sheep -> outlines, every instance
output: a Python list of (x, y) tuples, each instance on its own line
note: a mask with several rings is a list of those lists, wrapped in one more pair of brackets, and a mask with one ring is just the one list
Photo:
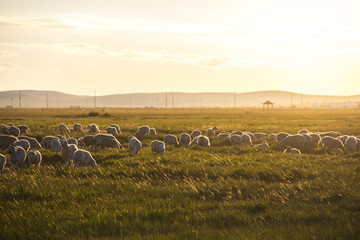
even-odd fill
[(78, 146), (78, 140), (74, 138), (70, 138), (66, 141), (70, 144), (76, 144), (74, 145)]
[(5, 125), (0, 125), (0, 132), (3, 134), (9, 134), (9, 131), (8, 133), (9, 126)]
[(27, 140), (30, 144), (30, 148), (33, 149), (41, 149), (42, 147), (40, 143), (38, 142), (36, 138), (25, 136), (19, 136), (18, 138), (19, 140), (23, 139)]
[(2, 154), (0, 154), (0, 173), (2, 173), (5, 166), (7, 160), (6, 156), (5, 156)]
[(281, 132), (277, 134), (276, 137), (278, 142), (279, 142), (291, 134), (285, 132)]
[(253, 147), (255, 148), (269, 148), (269, 146), (266, 140), (263, 140), (261, 144), (258, 144)]
[(198, 146), (203, 147), (210, 147), (210, 141), (208, 137), (203, 135), (199, 135), (201, 136), (197, 136), (197, 142)]
[(12, 136), (18, 137), (20, 134), (21, 133), (19, 128), (15, 127), (16, 126), (13, 126), (9, 127), (8, 131), (9, 135), (14, 135)]
[(90, 124), (92, 125), (88, 125), (87, 128), (89, 134), (96, 134), (100, 132), (100, 131), (97, 125), (95, 124)]
[(115, 124), (111, 124), (110, 127), (114, 127), (116, 130), (118, 135), (119, 133), (120, 135), (121, 130), (120, 132), (120, 127), (119, 126)]
[(241, 135), (244, 133), (241, 131), (237, 130), (232, 132), (231, 131), (230, 136), (233, 135)]
[(108, 127), (107, 126), (106, 131), (108, 134), (117, 135), (118, 133), (117, 129), (114, 127), (110, 127), (112, 126)]
[(227, 139), (229, 137), (230, 133), (226, 132), (222, 132), (220, 133), (216, 136), (216, 137), (218, 141), (222, 141)]
[(194, 137), (189, 144), (189, 148), (190, 147), (194, 145), (198, 145), (198, 140), (199, 136), (202, 136), (200, 135), (195, 137)]
[(73, 155), (73, 166), (76, 167), (82, 167), (89, 166), (97, 168), (97, 164), (95, 160), (92, 156), (90, 152), (82, 149), (79, 149), (75, 151)]
[(84, 139), (83, 141), (84, 137), (81, 137), (77, 139), (78, 143), (78, 147), (81, 148), (85, 147), (84, 146)]
[(142, 146), (141, 142), (136, 137), (132, 137), (129, 141), (129, 148), (132, 153), (133, 153), (133, 157), (134, 156), (141, 150)]
[(249, 133), (244, 133), (246, 134), (241, 135), (241, 141), (242, 145), (246, 145), (248, 146), (252, 144), (252, 140), (251, 135), (247, 134)]
[(206, 135), (209, 137), (215, 137), (215, 130), (217, 130), (217, 128), (215, 125), (214, 127), (206, 130)]
[(271, 142), (277, 142), (278, 140), (277, 139), (277, 135), (273, 133), (271, 134), (269, 134), (268, 137), (268, 141)]
[(351, 136), (347, 138), (344, 145), (347, 151), (352, 152), (356, 152), (357, 150), (357, 146), (358, 142), (356, 138), (353, 136)]
[(15, 141), (13, 145), (17, 146), (21, 146), (26, 152), (28, 152), (30, 148), (30, 144), (27, 140), (23, 139), (21, 140)]
[(82, 140), (83, 142), (83, 146), (86, 147), (95, 146), (95, 139), (93, 135), (86, 135), (88, 136), (84, 136)]
[(9, 161), (11, 165), (12, 171), (14, 171), (18, 168), (23, 168), (25, 164), (26, 155), (26, 151), (20, 146), (17, 146), (11, 145), (8, 147), (9, 155)]
[(300, 134), (298, 135), (302, 135), (305, 139), (305, 145), (309, 147), (312, 147), (313, 145), (313, 140), (311, 136), (309, 135), (311, 134), (306, 133)]
[(189, 144), (191, 141), (191, 136), (187, 133), (181, 133), (179, 137), (181, 147), (182, 146), (189, 146)]
[(360, 138), (358, 137), (356, 137), (357, 143), (357, 151), (360, 151)]
[(346, 139), (350, 137), (347, 135), (343, 135), (341, 136), (336, 137), (336, 138), (341, 140), (344, 145), (345, 143), (345, 141), (348, 140)]
[(192, 139), (196, 137), (197, 136), (201, 135), (201, 131), (199, 130), (193, 130), (191, 134), (190, 135)]
[(73, 160), (73, 155), (76, 150), (78, 150), (77, 146), (74, 144), (69, 144), (65, 141), (61, 140), (61, 156), (64, 161), (64, 162), (66, 165), (70, 163), (71, 160)]
[(155, 140), (151, 142), (151, 149), (152, 153), (161, 154), (163, 155), (165, 151), (165, 143), (163, 141)]
[(310, 133), (307, 129), (303, 129), (301, 130), (300, 130), (296, 133), (299, 134), (306, 134)]
[(113, 135), (105, 134), (98, 134), (94, 136), (95, 144), (95, 148), (102, 147), (104, 148), (109, 147), (120, 149), (122, 149), (122, 145), (120, 143)]
[(10, 145), (11, 145), (16, 141), (19, 139), (15, 137), (10, 135), (0, 135), (0, 148), (6, 148)]
[(61, 144), (59, 139), (53, 139), (51, 142), (51, 151), (54, 152), (60, 152), (61, 150)]
[(76, 132), (82, 132), (82, 125), (78, 123), (75, 123), (73, 127), (73, 130)]
[(241, 135), (235, 134), (231, 135), (230, 134), (229, 138), (232, 146), (239, 145), (243, 144), (242, 143)]
[(20, 130), (21, 135), (23, 133), (27, 133), (25, 132), (30, 131), (30, 128), (26, 125), (20, 125), (16, 127)]
[(137, 136), (142, 135), (146, 135), (150, 134), (150, 127), (146, 125), (142, 126), (140, 126), (135, 134)]
[(155, 128), (150, 128), (150, 135), (151, 135), (155, 136), (157, 133)]
[(67, 138), (61, 135), (56, 135), (56, 137), (60, 140), (67, 141)]
[(291, 146), (299, 148), (303, 148), (304, 147), (306, 143), (306, 139), (303, 135), (297, 134), (295, 135), (290, 135), (281, 140), (278, 144), (279, 147), (284, 147)]
[(288, 154), (300, 154), (301, 156), (301, 152), (300, 150), (296, 148), (291, 148), (293, 147), (289, 146), (283, 151), (283, 153)]
[(176, 136), (171, 134), (166, 134), (164, 137), (165, 146), (167, 149), (168, 145), (171, 145), (178, 146), (179, 144), (178, 140)]
[(42, 144), (44, 148), (49, 149), (51, 149), (51, 144), (52, 140), (56, 139), (59, 140), (61, 140), (58, 137), (54, 136), (45, 136), (42, 140)]
[(343, 150), (345, 150), (344, 144), (340, 141), (342, 140), (337, 139), (334, 137), (328, 136), (326, 136), (322, 138), (322, 142), (324, 147), (329, 148), (339, 148)]
[(270, 134), (266, 133), (261, 133), (257, 132), (253, 134), (255, 138), (255, 140), (263, 140)]
[(65, 133), (63, 132), (68, 133), (70, 132), (69, 128), (64, 124), (62, 123), (60, 124), (59, 124), (58, 128), (60, 132)]
[(11, 127), (15, 125), (12, 123), (7, 123), (9, 124), (5, 124), (9, 127)]
[(321, 136), (318, 134), (314, 133), (310, 133), (310, 137), (312, 138), (312, 143), (314, 147), (318, 147), (316, 146), (322, 145)]
[(333, 131), (329, 131), (331, 132), (322, 132), (318, 133), (322, 138), (328, 136), (335, 138), (342, 135), (341, 133)]
[(40, 167), (40, 165), (42, 161), (42, 157), (41, 153), (37, 150), (33, 151), (32, 149), (30, 152), (29, 150), (28, 157), (28, 164), (31, 168), (32, 165), (34, 165), (38, 167)]

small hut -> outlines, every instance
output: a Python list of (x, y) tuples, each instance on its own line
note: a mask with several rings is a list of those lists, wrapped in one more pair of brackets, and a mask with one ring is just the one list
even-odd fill
[(271, 110), (273, 110), (273, 105), (275, 104), (270, 101), (268, 99), (267, 101), (263, 103), (263, 110), (268, 110), (269, 112), (270, 108), (270, 104), (271, 106)]

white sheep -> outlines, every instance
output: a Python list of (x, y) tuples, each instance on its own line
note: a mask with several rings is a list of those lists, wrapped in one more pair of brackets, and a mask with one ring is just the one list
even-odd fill
[(51, 144), (52, 140), (56, 139), (59, 140), (59, 138), (55, 136), (46, 136), (42, 139), (42, 143), (43, 147), (47, 149), (51, 149)]
[(10, 126), (8, 129), (9, 136), (10, 135), (15, 136), (15, 137), (19, 136), (21, 132), (20, 129), (14, 126)]
[(6, 156), (5, 156), (2, 154), (0, 154), (0, 172), (2, 173), (5, 166), (7, 160)]
[(15, 169), (19, 168), (23, 168), (25, 164), (26, 155), (26, 151), (20, 146), (17, 146), (11, 145), (8, 147), (9, 155), (9, 161), (11, 165), (12, 170), (15, 171)]
[(253, 134), (255, 138), (255, 140), (263, 140), (270, 134), (266, 133), (261, 133), (257, 132)]
[(310, 132), (306, 129), (301, 129), (303, 130), (300, 130), (296, 133), (299, 134), (309, 134)]
[(341, 136), (342, 134), (338, 132), (332, 131), (328, 131), (330, 132), (322, 132), (318, 133), (322, 138), (328, 136), (335, 138)]
[(356, 152), (357, 150), (357, 146), (358, 142), (356, 138), (357, 137), (351, 136), (349, 136), (346, 140), (344, 145), (347, 151), (352, 152)]
[(180, 145), (183, 146), (189, 146), (189, 145), (191, 141), (191, 136), (187, 133), (181, 133), (179, 138), (180, 142)]
[(165, 143), (163, 141), (155, 140), (151, 142), (151, 150), (153, 154), (154, 152), (159, 155), (159, 153), (163, 155), (165, 151)]
[(235, 134), (233, 134), (229, 136), (230, 141), (232, 146), (239, 145), (243, 144), (242, 143), (242, 140), (241, 135)]
[(0, 132), (3, 134), (9, 134), (8, 130), (9, 126), (5, 125), (0, 125)]
[(322, 138), (322, 142), (324, 147), (332, 149), (333, 148), (339, 148), (343, 150), (345, 150), (344, 144), (340, 141), (342, 140), (337, 139), (334, 137), (328, 136), (326, 136)]
[(201, 136), (197, 136), (197, 145), (201, 147), (210, 147), (210, 141), (208, 137), (203, 135), (199, 135)]
[(290, 135), (290, 134), (285, 132), (281, 132), (276, 135), (277, 139), (278, 143), (279, 142), (285, 138), (286, 137)]
[(42, 147), (40, 143), (38, 142), (36, 138), (25, 136), (19, 136), (18, 138), (19, 140), (23, 139), (27, 140), (30, 144), (30, 147), (31, 149), (36, 148), (41, 149)]
[(136, 136), (141, 135), (146, 135), (150, 134), (150, 127), (146, 125), (142, 126), (140, 126), (135, 134)]
[(199, 136), (202, 136), (200, 135), (195, 137), (194, 137), (189, 144), (189, 147), (196, 145), (198, 145), (198, 140)]
[(149, 132), (150, 130), (150, 135), (156, 135), (157, 133), (155, 128), (150, 128)]
[(0, 148), (5, 148), (5, 149), (10, 145), (11, 145), (16, 141), (19, 139), (15, 137), (10, 135), (0, 135)]
[(301, 151), (299, 149), (290, 147), (289, 145), (284, 151), (283, 153), (290, 154), (301, 154)]
[(142, 146), (141, 142), (136, 137), (132, 137), (129, 141), (129, 148), (132, 153), (133, 153), (133, 157), (134, 156), (141, 150)]
[(94, 136), (95, 143), (95, 147), (96, 149), (99, 147), (106, 148), (110, 147), (111, 148), (122, 149), (122, 145), (120, 143), (113, 135), (109, 134), (98, 134)]
[(89, 166), (97, 168), (97, 164), (95, 160), (92, 156), (90, 152), (82, 149), (79, 149), (75, 151), (73, 155), (73, 166), (76, 167), (82, 167)]
[(69, 133), (70, 132), (69, 128), (64, 124), (63, 123), (59, 124), (58, 128), (60, 132)]
[(273, 133), (271, 134), (269, 134), (268, 137), (268, 141), (271, 142), (277, 142), (278, 140), (277, 139), (277, 135)]
[(201, 135), (201, 131), (199, 130), (193, 130), (191, 134), (190, 135), (192, 139), (196, 137), (197, 136)]
[(223, 141), (227, 139), (228, 139), (228, 138), (230, 134), (231, 133), (226, 132), (222, 132), (220, 133), (216, 136), (216, 137), (218, 141)]
[(167, 149), (168, 145), (171, 145), (178, 146), (179, 144), (178, 140), (176, 136), (171, 134), (167, 134), (164, 136), (164, 140), (165, 146)]
[(96, 124), (92, 124), (87, 126), (88, 133), (92, 134), (96, 134), (100, 132), (100, 131), (97, 125)]
[[(306, 144), (306, 139), (303, 135), (299, 134), (295, 134), (297, 135), (290, 135), (281, 140), (278, 144), (279, 147), (283, 147), (292, 146), (298, 148), (303, 148)], [(311, 137), (310, 138), (311, 140)]]
[(78, 123), (75, 123), (73, 127), (73, 130), (76, 132), (82, 132), (82, 125)]
[(40, 165), (42, 161), (42, 157), (41, 153), (37, 150), (33, 151), (32, 149), (30, 152), (29, 150), (28, 157), (28, 164), (31, 168), (32, 165), (34, 165), (38, 167), (40, 167)]
[(209, 137), (214, 137), (215, 135), (215, 130), (217, 130), (217, 128), (215, 125), (214, 127), (206, 130), (206, 135)]
[(121, 133), (119, 125), (113, 124), (111, 124), (110, 127), (114, 127), (116, 130), (118, 135), (119, 134)]
[(249, 133), (243, 133), (245, 134), (241, 135), (241, 141), (242, 145), (248, 146), (252, 144), (252, 140), (251, 135), (247, 134)]
[(348, 140), (346, 139), (350, 137), (347, 135), (343, 135), (341, 136), (336, 137), (336, 138), (341, 140), (344, 145), (345, 143), (345, 141)]
[(26, 125), (20, 125), (16, 127), (20, 130), (20, 133), (27, 133), (25, 132), (30, 131), (30, 128)]
[(316, 147), (320, 145), (322, 145), (321, 136), (319, 134), (315, 133), (310, 133), (310, 136), (312, 139), (313, 146)]
[(23, 139), (21, 140), (15, 141), (13, 145), (17, 146), (21, 146), (27, 153), (30, 149), (30, 144), (27, 140)]
[(114, 127), (110, 126), (106, 128), (106, 132), (109, 134), (116, 135), (118, 134), (118, 130)]
[(61, 155), (63, 160), (66, 165), (72, 162), (70, 161), (73, 160), (73, 155), (76, 150), (78, 150), (77, 146), (74, 144), (69, 144), (65, 141), (61, 140)]
[(241, 135), (244, 133), (241, 131), (237, 130), (232, 132), (231, 131), (230, 136), (233, 135)]
[(53, 139), (51, 142), (51, 151), (54, 152), (60, 152), (61, 150), (61, 144), (59, 139)]
[(266, 140), (263, 140), (261, 144), (258, 144), (253, 147), (255, 148), (269, 148), (269, 146)]
[(79, 145), (78, 140), (74, 138), (70, 138), (67, 140), (68, 144), (75, 144), (77, 147)]

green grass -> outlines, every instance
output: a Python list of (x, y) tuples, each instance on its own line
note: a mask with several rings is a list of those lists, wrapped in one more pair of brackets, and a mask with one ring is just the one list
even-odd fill
[[(8, 165), (0, 178), (0, 239), (154, 239), (360, 239), (360, 153), (345, 153), (320, 149), (310, 149), (301, 155), (284, 155), (273, 143), (270, 149), (259, 150), (248, 147), (231, 147), (225, 142), (220, 143), (213, 139), (211, 148), (173, 148), (161, 156), (152, 155), (149, 146), (151, 140), (160, 139), (167, 133), (178, 134), (196, 129), (204, 130), (216, 125), (220, 131), (245, 130), (256, 132), (278, 132), (283, 131), (294, 133), (303, 128), (313, 131), (339, 131), (344, 134), (360, 135), (359, 120), (360, 110), (303, 110), (268, 112), (252, 109), (113, 109), (97, 110), (99, 116), (88, 116), (93, 110), (76, 110), (64, 109), (60, 111), (35, 109), (25, 110), (1, 110), (0, 123), (27, 124), (32, 130), (28, 135), (41, 139), (45, 135), (59, 134), (57, 127), (60, 122), (71, 126), (78, 121), (84, 126), (94, 122), (104, 129), (111, 123), (119, 124), (123, 132), (118, 138), (125, 148), (121, 151), (113, 150), (91, 151), (100, 168), (75, 169), (63, 165), (60, 155), (46, 150), (41, 150), (44, 159), (42, 168), (25, 169), (12, 173)], [(141, 138), (144, 148), (136, 157), (132, 157), (126, 143), (126, 137), (135, 133), (137, 127), (146, 124), (155, 127), (159, 135)], [(78, 138), (83, 134), (69, 134)]]

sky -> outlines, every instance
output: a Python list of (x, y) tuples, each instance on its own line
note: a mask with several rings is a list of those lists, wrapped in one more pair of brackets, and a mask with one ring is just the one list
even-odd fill
[(281, 90), (309, 94), (336, 95), (351, 95), (360, 94), (360, 5), (359, 0), (304, 0), (300, 1), (278, 0), (150, 0), (119, 0), (115, 1), (69, 0), (54, 1), (42, 0), (0, 1), (0, 91), (21, 89), (52, 90), (81, 95), (102, 95), (122, 93), (154, 92), (246, 92), (268, 90)]

